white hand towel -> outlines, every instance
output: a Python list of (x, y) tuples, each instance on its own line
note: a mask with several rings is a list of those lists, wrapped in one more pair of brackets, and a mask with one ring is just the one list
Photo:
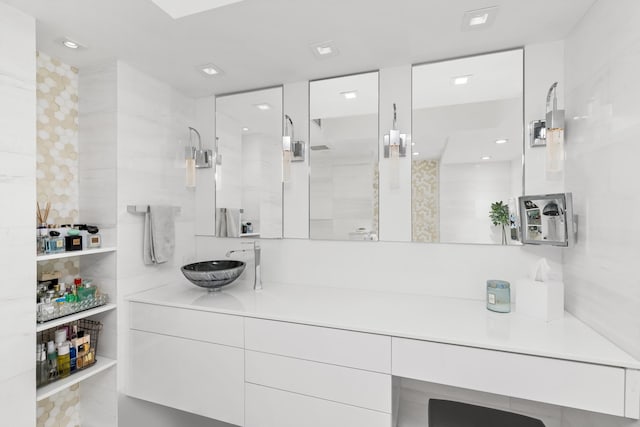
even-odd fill
[(174, 209), (170, 206), (149, 206), (145, 218), (143, 254), (145, 264), (148, 265), (165, 263), (172, 258), (175, 246), (175, 232)]
[(216, 208), (216, 237), (228, 237), (227, 230), (227, 217), (226, 208)]

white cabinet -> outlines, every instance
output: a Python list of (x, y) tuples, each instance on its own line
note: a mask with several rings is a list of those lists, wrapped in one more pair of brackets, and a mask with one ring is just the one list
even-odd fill
[(247, 382), (305, 395), (384, 412), (391, 413), (391, 378), (390, 374), (385, 374), (292, 358), (250, 351), (245, 352), (245, 377)]
[(391, 338), (387, 336), (363, 333), (343, 330), (252, 318), (246, 318), (245, 323), (245, 345), (246, 349), (342, 366), (351, 367), (384, 373), (390, 373), (391, 367)]
[(275, 389), (246, 383), (246, 427), (327, 427), (331, 426), (342, 427), (391, 427), (391, 414), (362, 408)]
[(393, 375), (525, 399), (619, 416), (625, 416), (625, 369), (619, 368), (489, 350), (407, 339), (393, 338)]
[(230, 423), (242, 426), (244, 422), (244, 349), (146, 332), (130, 330), (130, 347), (129, 374), (127, 392), (130, 396)]

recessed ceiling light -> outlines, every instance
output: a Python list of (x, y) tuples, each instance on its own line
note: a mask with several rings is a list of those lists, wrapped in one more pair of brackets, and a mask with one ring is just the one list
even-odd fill
[(264, 111), (269, 110), (272, 108), (270, 104), (266, 103), (261, 103), (263, 104), (255, 104), (255, 107), (259, 109), (260, 110)]
[(332, 57), (338, 55), (338, 50), (335, 45), (333, 41), (324, 41), (326, 42), (316, 43), (310, 46), (315, 56), (319, 58), (323, 58)]
[(463, 14), (462, 30), (471, 30), (488, 28), (493, 22), (497, 13), (498, 6), (468, 11)]
[(221, 74), (221, 69), (213, 64), (209, 63), (211, 64), (206, 64), (199, 66), (199, 68), (202, 72), (208, 76), (213, 76)]
[(491, 156), (484, 156), (480, 158), (483, 160), (490, 160), (491, 158)]
[(508, 139), (498, 139), (494, 142), (497, 144), (504, 144), (508, 142)]
[(419, 155), (419, 152), (413, 152), (412, 154), (415, 156)]
[(341, 92), (340, 94), (346, 99), (353, 99), (357, 98), (357, 91), (355, 90), (353, 91), (349, 91)]
[(64, 42), (63, 40), (63, 45), (68, 48), (73, 49), (77, 49), (81, 46), (79, 44), (73, 41), (69, 40), (65, 40)]
[(244, 127), (243, 126), (242, 131), (246, 132), (249, 131), (249, 128), (247, 127)]
[(472, 75), (465, 75), (461, 76), (453, 77), (451, 80), (453, 85), (464, 85), (468, 84), (470, 79), (471, 79)]

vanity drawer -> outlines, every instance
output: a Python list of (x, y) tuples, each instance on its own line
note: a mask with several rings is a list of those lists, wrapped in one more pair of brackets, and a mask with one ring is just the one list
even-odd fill
[(245, 351), (245, 381), (247, 382), (305, 395), (389, 413), (391, 412), (391, 400), (392, 384), (391, 375), (333, 365), (251, 351)]
[(620, 416), (624, 416), (625, 386), (625, 370), (620, 368), (490, 350), (399, 338), (393, 338), (393, 375), (409, 378), (547, 403)]
[(151, 332), (238, 347), (243, 347), (244, 335), (243, 318), (238, 316), (224, 315), (215, 313), (142, 303), (130, 302), (130, 328), (132, 329)]
[(244, 424), (244, 350), (237, 348), (140, 331), (130, 331), (130, 353), (126, 392), (130, 396), (240, 426)]
[(245, 388), (246, 402), (245, 427), (326, 427), (330, 426), (351, 427), (391, 427), (391, 414), (366, 409), (302, 395), (260, 386), (247, 383)]
[(362, 369), (385, 373), (390, 373), (391, 365), (391, 337), (385, 336), (283, 322), (249, 318), (245, 318), (245, 349), (252, 350), (337, 365)]

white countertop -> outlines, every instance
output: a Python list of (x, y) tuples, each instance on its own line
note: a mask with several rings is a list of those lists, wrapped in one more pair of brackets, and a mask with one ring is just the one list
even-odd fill
[(185, 279), (183, 283), (164, 286), (130, 296), (127, 300), (132, 301), (258, 318), (276, 320), (437, 342), (620, 367), (640, 369), (640, 362), (632, 357), (569, 313), (565, 313), (564, 318), (549, 323), (519, 315), (515, 312), (504, 314), (487, 311), (484, 301), (387, 292), (355, 290), (340, 288), (265, 283), (263, 290), (253, 291), (247, 283), (240, 283), (217, 293), (210, 293), (189, 283)]

